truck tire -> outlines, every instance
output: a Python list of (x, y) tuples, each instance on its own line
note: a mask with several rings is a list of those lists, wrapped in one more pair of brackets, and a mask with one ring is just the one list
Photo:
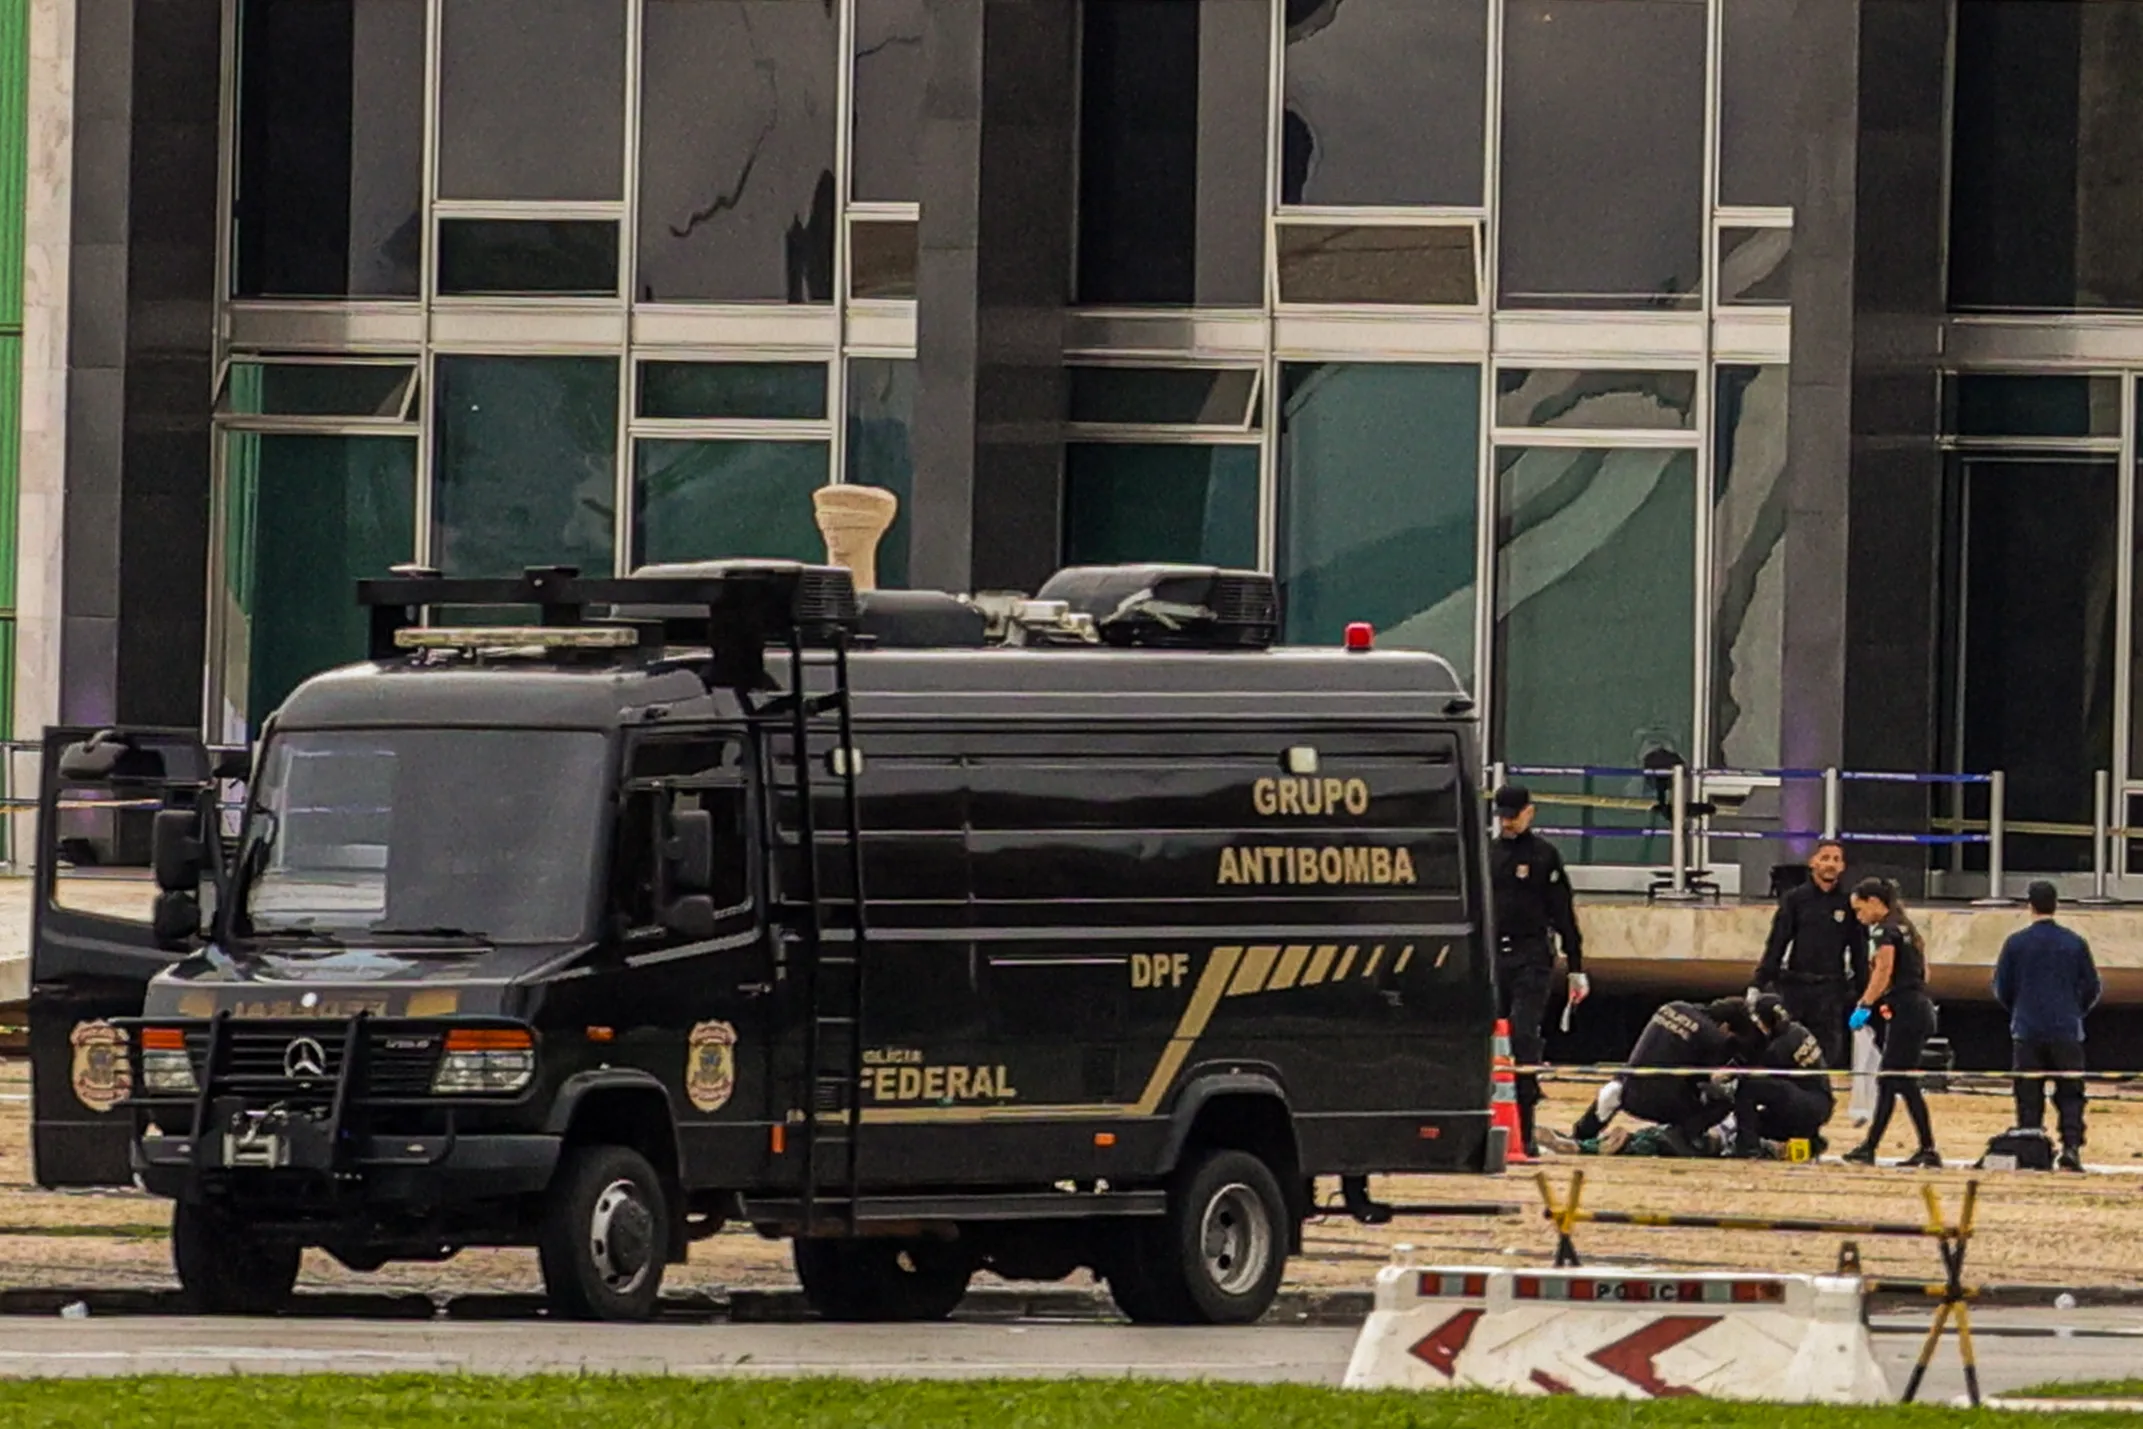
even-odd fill
[(175, 1207), (172, 1228), (173, 1263), (185, 1297), (199, 1313), (257, 1316), (274, 1315), (287, 1307), (299, 1271), (302, 1249), (295, 1242), (266, 1239), (242, 1220), (209, 1206), (181, 1202)]
[(1132, 1230), (1108, 1275), (1112, 1296), (1123, 1313), (1138, 1324), (1239, 1324), (1255, 1322), (1270, 1308), (1284, 1272), (1289, 1243), (1288, 1209), (1277, 1180), (1262, 1160), (1246, 1152), (1216, 1149), (1187, 1162), (1171, 1184), (1166, 1215)]
[(567, 1149), (546, 1196), (538, 1240), (539, 1259), (551, 1309), (563, 1318), (609, 1321), (645, 1321), (655, 1313), (667, 1258), (670, 1217), (661, 1180), (646, 1158), (628, 1147), (584, 1144)]
[(825, 1320), (855, 1322), (940, 1321), (949, 1317), (964, 1298), (974, 1269), (972, 1259), (958, 1247), (937, 1242), (866, 1239), (857, 1240), (797, 1238), (793, 1243), (794, 1261), (807, 1302)]

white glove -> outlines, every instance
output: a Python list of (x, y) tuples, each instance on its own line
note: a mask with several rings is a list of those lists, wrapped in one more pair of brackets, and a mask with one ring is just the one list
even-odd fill
[(1568, 974), (1568, 1000), (1571, 1005), (1582, 1003), (1589, 995), (1589, 976), (1581, 971)]
[(1760, 989), (1751, 985), (1745, 992), (1745, 1001), (1753, 1007), (1761, 995)]

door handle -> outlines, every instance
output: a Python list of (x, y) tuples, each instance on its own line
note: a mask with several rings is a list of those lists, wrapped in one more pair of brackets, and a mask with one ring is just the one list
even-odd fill
[(737, 989), (740, 994), (749, 997), (755, 997), (769, 994), (773, 990), (772, 983), (754, 983), (740, 984)]

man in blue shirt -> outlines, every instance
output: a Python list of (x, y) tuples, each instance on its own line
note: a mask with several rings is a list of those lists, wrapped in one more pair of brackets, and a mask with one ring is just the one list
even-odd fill
[[(2032, 923), (2005, 940), (1995, 971), (1992, 991), (2011, 1018), (2015, 1101), (2019, 1128), (2043, 1127), (2046, 1073), (2079, 1073), (2085, 1068), (2084, 1017), (2100, 999), (2102, 984), (2086, 940), (2056, 922), (2057, 894), (2051, 883), (2035, 880), (2027, 890)], [(2081, 1172), (2085, 1127), (2085, 1087), (2079, 1076), (2053, 1077), (2054, 1097), (2063, 1149), (2058, 1163), (2062, 1170)]]

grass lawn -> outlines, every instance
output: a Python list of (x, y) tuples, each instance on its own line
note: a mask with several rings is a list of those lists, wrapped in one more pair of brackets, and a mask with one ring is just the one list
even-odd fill
[[(1295, 1429), (1627, 1429), (1631, 1426), (1747, 1426), (1751, 1429), (1851, 1429), (1974, 1421), (2015, 1425), (2015, 1415), (1989, 1411), (1967, 1416), (1939, 1408), (1801, 1408), (1685, 1400), (1644, 1404), (1463, 1394), (1356, 1393), (1292, 1386), (1188, 1385), (1150, 1382), (757, 1380), (739, 1379), (264, 1376), (0, 1382), (0, 1423), (11, 1429), (166, 1429), (170, 1426), (274, 1425), (279, 1429), (459, 1429), (602, 1425), (647, 1429), (939, 1429)], [(2132, 1424), (2126, 1415), (2062, 1415), (2061, 1423)]]
[(2002, 1396), (2006, 1398), (2117, 1399), (2143, 1399), (2143, 1378), (2122, 1379), (2044, 1384)]

